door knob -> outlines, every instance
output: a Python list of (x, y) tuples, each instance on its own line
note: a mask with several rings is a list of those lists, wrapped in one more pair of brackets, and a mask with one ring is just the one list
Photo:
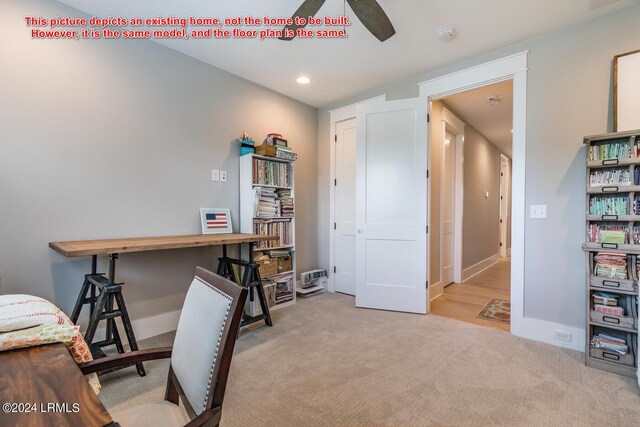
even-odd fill
[(363, 233), (363, 229), (358, 229), (358, 233), (361, 234)]

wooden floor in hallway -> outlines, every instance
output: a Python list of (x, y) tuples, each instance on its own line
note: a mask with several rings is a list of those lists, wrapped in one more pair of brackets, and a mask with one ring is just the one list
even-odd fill
[(500, 261), (463, 283), (450, 285), (446, 287), (443, 294), (431, 302), (431, 314), (437, 315), (505, 331), (510, 331), (510, 325), (503, 323), (476, 318), (477, 315), (491, 299), (496, 298), (510, 301), (510, 275), (511, 265), (510, 258), (502, 258)]

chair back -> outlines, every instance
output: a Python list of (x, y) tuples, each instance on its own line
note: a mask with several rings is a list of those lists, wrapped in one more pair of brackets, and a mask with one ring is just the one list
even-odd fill
[(170, 376), (174, 374), (180, 394), (185, 398), (185, 408), (199, 416), (205, 410), (222, 405), (231, 360), (246, 298), (247, 290), (228, 280), (201, 267), (197, 267), (194, 278), (188, 290), (180, 317), (173, 348)]

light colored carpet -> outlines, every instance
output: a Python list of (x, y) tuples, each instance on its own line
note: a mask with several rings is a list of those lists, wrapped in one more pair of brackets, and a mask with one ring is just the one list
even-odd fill
[[(635, 380), (584, 367), (582, 353), (514, 337), (507, 333), (432, 315), (424, 316), (354, 308), (353, 298), (337, 294), (324, 294), (274, 312), (275, 326), (258, 328), (243, 332), (236, 346), (223, 409), (223, 426), (598, 426), (640, 426), (640, 391)], [(129, 405), (163, 398), (168, 361), (146, 363), (148, 376), (140, 379), (132, 368), (102, 377), (103, 389), (101, 398), (109, 410), (117, 410)], [(171, 344), (172, 333), (142, 341), (144, 347)]]

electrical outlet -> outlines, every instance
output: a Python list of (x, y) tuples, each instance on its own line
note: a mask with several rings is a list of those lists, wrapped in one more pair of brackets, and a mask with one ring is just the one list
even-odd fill
[(227, 171), (222, 170), (221, 169), (219, 179), (220, 177), (220, 182), (227, 182)]
[(218, 170), (213, 169), (212, 172), (212, 181), (215, 182), (219, 182), (220, 180), (220, 171)]
[(547, 218), (547, 205), (531, 205), (530, 208), (530, 218), (538, 219), (542, 219)]
[(558, 330), (554, 330), (554, 339), (560, 340), (562, 341), (571, 342), (572, 340), (572, 334), (569, 332)]

